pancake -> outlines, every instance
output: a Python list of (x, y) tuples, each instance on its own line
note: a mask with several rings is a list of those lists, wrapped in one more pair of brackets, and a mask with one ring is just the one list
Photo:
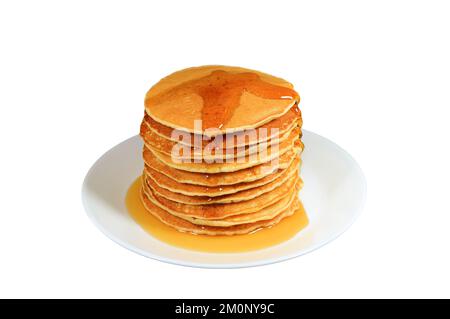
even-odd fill
[[(225, 195), (234, 194), (238, 192), (262, 186), (277, 180), (277, 183), (282, 182), (296, 171), (300, 162), (300, 158), (296, 157), (287, 169), (279, 169), (275, 172), (265, 177), (255, 181), (244, 183), (240, 183), (232, 185), (208, 186), (188, 184), (178, 182), (163, 174), (155, 170), (150, 167), (146, 166), (144, 170), (144, 177), (149, 178), (158, 186), (173, 193), (177, 193), (187, 196), (183, 202), (182, 197), (177, 199), (176, 194), (171, 197), (164, 196), (163, 192), (159, 192), (160, 195), (169, 199), (180, 202), (194, 204), (199, 198), (197, 197), (208, 197), (201, 201), (210, 204), (216, 201), (210, 197), (221, 197), (224, 198)], [(279, 177), (282, 180), (278, 181)]]
[[(246, 131), (236, 132), (232, 134), (222, 135), (221, 141), (218, 141), (214, 138), (205, 140), (203, 136), (199, 134), (189, 134), (189, 136), (186, 140), (177, 138), (176, 133), (174, 137), (172, 135), (174, 129), (159, 123), (154, 120), (145, 113), (141, 126), (141, 131), (149, 129), (153, 133), (163, 138), (189, 146), (194, 146), (196, 140), (201, 142), (204, 148), (214, 140), (215, 143), (220, 149), (247, 146), (267, 141), (273, 137), (273, 134), (276, 134), (276, 129), (278, 129), (278, 134), (282, 135), (296, 126), (302, 127), (302, 122), (301, 113), (297, 105), (289, 110), (286, 114), (261, 126), (256, 130), (254, 135)], [(226, 143), (227, 137), (232, 136), (232, 143)], [(266, 130), (268, 134), (260, 134), (260, 129)]]
[(203, 219), (221, 219), (235, 215), (252, 213), (271, 205), (284, 197), (289, 195), (289, 192), (297, 186), (299, 190), (303, 183), (299, 176), (291, 176), (285, 183), (271, 191), (246, 201), (224, 204), (198, 205), (192, 205), (175, 202), (167, 199), (156, 194), (144, 183), (143, 184), (144, 191), (149, 199), (155, 204), (173, 215), (178, 216), (189, 217)]
[[(153, 120), (166, 126), (191, 133), (196, 133), (211, 136), (256, 128), (286, 114), (292, 106), (298, 103), (300, 99), (290, 83), (282, 79), (257, 71), (241, 68), (215, 65), (217, 66), (204, 66), (185, 69), (174, 73), (162, 79), (147, 92), (145, 100), (145, 111)], [(202, 124), (199, 128), (196, 125), (201, 118)], [(210, 128), (216, 128), (209, 132)]]
[(215, 203), (228, 203), (242, 201), (255, 197), (272, 190), (280, 185), (293, 175), (298, 173), (298, 166), (291, 165), (290, 169), (283, 170), (277, 174), (272, 174), (277, 176), (270, 182), (259, 185), (256, 183), (250, 183), (250, 186), (245, 185), (239, 185), (244, 189), (237, 189), (232, 186), (225, 186), (230, 193), (226, 194), (220, 190), (224, 188), (216, 185), (215, 193), (209, 192), (207, 187), (180, 184), (151, 169), (144, 170), (144, 177), (148, 184), (158, 195), (177, 202), (194, 205), (207, 205)]
[(151, 178), (149, 173), (145, 178), (147, 184), (157, 195), (176, 202), (193, 205), (204, 205), (233, 203), (236, 202), (245, 201), (271, 191), (282, 184), (294, 174), (298, 174), (298, 170), (291, 170), (293, 171), (288, 171), (280, 177), (271, 182), (261, 186), (225, 195), (212, 197), (210, 196), (201, 196), (194, 194), (190, 195), (186, 195), (174, 192), (171, 191), (160, 186)]
[[(287, 140), (281, 143), (279, 149), (277, 146), (274, 151), (274, 147), (267, 147), (267, 152), (263, 153), (258, 153), (257, 156), (249, 156), (241, 158), (241, 162), (234, 161), (230, 163), (225, 162), (223, 163), (208, 163), (203, 161), (199, 163), (191, 162), (182, 162), (172, 159), (171, 156), (164, 154), (154, 149), (150, 146), (146, 145), (146, 148), (151, 151), (155, 157), (166, 165), (177, 169), (191, 172), (215, 174), (216, 173), (228, 173), (259, 165), (264, 163), (273, 162), (271, 161), (277, 162), (277, 159), (285, 153), (292, 149), (296, 152), (300, 152), (303, 148), (303, 144), (298, 137), (295, 137), (291, 140)], [(290, 145), (287, 143), (293, 143)]]
[(227, 173), (208, 174), (192, 172), (177, 169), (166, 165), (155, 156), (151, 151), (144, 148), (143, 153), (144, 163), (151, 168), (180, 183), (205, 186), (210, 187), (233, 185), (237, 188), (239, 184), (253, 182), (268, 177), (275, 172), (289, 167), (294, 159), (298, 157), (295, 150), (290, 150), (279, 157), (278, 161), (278, 165), (271, 165), (271, 163), (267, 163), (236, 171)]
[[(164, 154), (176, 157), (180, 159), (187, 158), (202, 158), (206, 160), (227, 159), (242, 157), (257, 153), (259, 150), (259, 145), (269, 146), (278, 145), (287, 140), (296, 136), (301, 136), (301, 129), (297, 126), (292, 127), (291, 129), (280, 135), (275, 135), (263, 144), (255, 144), (248, 146), (244, 146), (232, 148), (220, 148), (224, 143), (215, 144), (215, 141), (211, 142), (203, 148), (199, 147), (191, 147), (187, 145), (164, 138), (154, 132), (145, 125), (141, 125), (141, 129), (140, 134), (147, 145)], [(179, 152), (172, 154), (175, 147), (178, 147)], [(189, 153), (184, 154), (185, 150)]]
[[(197, 225), (211, 226), (224, 227), (228, 227), (236, 225), (256, 222), (264, 220), (268, 220), (272, 219), (290, 206), (294, 200), (298, 200), (298, 189), (296, 188), (290, 191), (288, 195), (282, 198), (274, 203), (255, 212), (251, 213), (229, 216), (222, 219), (204, 219), (194, 218), (182, 215), (172, 215)], [(147, 195), (148, 193), (144, 191), (144, 196), (151, 201), (154, 202), (151, 198), (153, 194)], [(155, 204), (161, 209), (165, 210), (165, 208)], [(170, 212), (166, 210), (167, 213), (171, 214)]]
[(236, 215), (217, 220), (206, 220), (187, 217), (176, 216), (197, 225), (208, 226), (227, 227), (244, 224), (257, 222), (272, 219), (287, 209), (294, 201), (298, 201), (298, 196), (297, 192), (291, 192), (288, 196), (284, 197), (275, 203), (256, 212), (252, 213)]
[(229, 227), (207, 226), (194, 224), (181, 218), (174, 216), (157, 206), (145, 196), (143, 192), (141, 192), (141, 199), (147, 211), (165, 224), (183, 232), (187, 232), (195, 234), (212, 235), (238, 235), (247, 234), (262, 228), (269, 227), (279, 222), (284, 218), (293, 215), (300, 207), (300, 203), (298, 199), (293, 201), (293, 203), (287, 209), (276, 216), (272, 219), (268, 220), (262, 220), (257, 222), (241, 224)]
[(148, 148), (149, 147), (178, 161), (201, 159), (207, 162), (218, 162), (231, 161), (234, 159), (238, 159), (251, 156), (258, 156), (258, 153), (264, 152), (266, 149), (269, 154), (273, 148), (283, 150), (291, 146), (295, 140), (301, 138), (301, 130), (298, 126), (293, 129), (285, 133), (286, 134), (263, 143), (255, 144), (250, 146), (231, 149), (219, 149), (213, 144), (204, 149), (193, 148), (164, 139), (154, 134), (148, 133), (144, 135), (144, 142)]

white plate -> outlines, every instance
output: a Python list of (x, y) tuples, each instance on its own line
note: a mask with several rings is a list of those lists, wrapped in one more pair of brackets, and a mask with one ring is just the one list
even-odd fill
[(124, 202), (128, 187), (141, 173), (143, 166), (141, 156), (142, 142), (138, 135), (119, 144), (104, 154), (92, 167), (85, 178), (82, 190), (82, 200), (87, 213), (96, 226), (108, 237), (125, 248), (147, 257), (170, 263), (187, 266), (211, 268), (235, 268), (262, 265), (283, 261), (305, 254), (322, 246), (336, 238), (349, 228), (363, 208), (366, 195), (366, 184), (364, 176), (359, 166), (347, 152), (329, 140), (311, 132), (304, 130), (302, 139), (305, 145), (305, 149), (302, 155), (303, 162), (301, 172), (305, 187), (299, 192), (310, 221), (307, 227), (291, 239), (281, 244), (260, 250), (241, 253), (208, 253), (192, 251), (171, 246), (156, 239), (140, 228), (128, 214)]

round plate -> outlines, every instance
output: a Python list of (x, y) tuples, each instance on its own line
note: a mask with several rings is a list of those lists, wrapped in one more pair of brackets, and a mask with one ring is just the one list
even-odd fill
[(305, 254), (322, 246), (336, 238), (349, 228), (363, 208), (366, 195), (366, 184), (364, 176), (359, 166), (347, 152), (329, 140), (314, 133), (303, 130), (303, 140), (305, 147), (302, 157), (301, 175), (304, 181), (304, 187), (299, 193), (310, 221), (309, 225), (290, 240), (278, 245), (255, 251), (240, 253), (209, 253), (192, 251), (172, 246), (158, 240), (145, 231), (129, 216), (125, 204), (125, 198), (128, 188), (141, 173), (143, 168), (143, 162), (141, 158), (142, 142), (139, 136), (135, 136), (119, 144), (104, 154), (90, 169), (84, 181), (82, 189), (82, 200), (87, 213), (96, 226), (108, 237), (125, 248), (147, 257), (170, 263), (187, 266), (211, 268), (233, 268), (263, 265), (283, 261)]

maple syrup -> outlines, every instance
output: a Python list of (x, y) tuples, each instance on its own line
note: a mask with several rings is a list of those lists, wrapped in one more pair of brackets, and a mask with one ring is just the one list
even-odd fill
[(267, 99), (275, 99), (279, 100), (284, 99), (299, 101), (298, 93), (293, 89), (279, 85), (272, 84), (262, 80), (257, 73), (249, 72), (234, 73), (223, 70), (214, 70), (209, 75), (182, 83), (162, 93), (152, 97), (146, 102), (150, 104), (158, 104), (163, 101), (182, 96), (187, 96), (193, 93), (201, 97), (203, 101), (202, 116), (202, 123), (203, 129), (215, 128), (220, 129), (230, 120), (235, 110), (239, 105), (242, 94), (246, 91), (256, 96)]
[(261, 229), (252, 233), (243, 235), (223, 236), (219, 236), (197, 235), (189, 233), (181, 232), (161, 222), (147, 211), (140, 200), (141, 176), (130, 186), (126, 196), (126, 206), (130, 215), (143, 229), (154, 237), (161, 241), (174, 246), (191, 250), (216, 253), (236, 253), (256, 250), (265, 248), (279, 244), (291, 238), (308, 225), (308, 218), (302, 205), (292, 216), (285, 218), (277, 224), (271, 227)]

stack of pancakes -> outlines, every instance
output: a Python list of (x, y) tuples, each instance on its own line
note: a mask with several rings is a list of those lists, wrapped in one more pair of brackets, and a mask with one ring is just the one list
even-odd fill
[(299, 176), (300, 156), (303, 146), (301, 139), (301, 114), (298, 107), (299, 97), (289, 82), (260, 72), (236, 67), (216, 66), (203, 66), (179, 71), (164, 78), (150, 89), (145, 98), (145, 113), (140, 133), (144, 141), (143, 157), (145, 164), (142, 183), (141, 197), (145, 208), (162, 222), (179, 230), (196, 234), (217, 235), (232, 235), (249, 233), (275, 224), (284, 218), (295, 213), (300, 207), (298, 193), (303, 184)]

